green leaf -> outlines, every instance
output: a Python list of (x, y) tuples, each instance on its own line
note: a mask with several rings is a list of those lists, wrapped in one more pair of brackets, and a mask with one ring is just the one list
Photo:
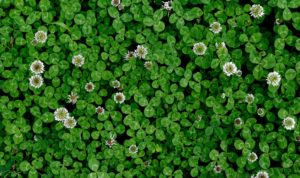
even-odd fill
[(192, 21), (193, 20), (201, 17), (203, 13), (203, 12), (200, 8), (196, 7), (192, 8), (192, 9), (185, 12), (183, 16), (184, 19), (188, 21)]
[(175, 0), (173, 1), (172, 2), (172, 6), (174, 11), (177, 15), (182, 16), (184, 12), (184, 10), (179, 0)]
[(259, 158), (259, 164), (262, 169), (268, 169), (270, 166), (270, 160), (267, 154), (263, 153), (265, 154), (262, 154)]
[(99, 168), (99, 161), (95, 158), (90, 158), (88, 161), (88, 165), (91, 170), (93, 171), (97, 171)]

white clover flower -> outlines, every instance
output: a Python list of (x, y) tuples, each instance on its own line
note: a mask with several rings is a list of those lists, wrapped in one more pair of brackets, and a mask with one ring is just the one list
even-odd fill
[(105, 109), (103, 107), (99, 106), (96, 108), (96, 113), (100, 115), (103, 115), (105, 113)]
[(70, 117), (66, 118), (63, 122), (64, 122), (64, 126), (67, 128), (74, 128), (76, 126), (77, 122), (74, 118), (75, 117)]
[(43, 84), (43, 77), (42, 79), (41, 75), (34, 75), (30, 77), (29, 80), (30, 86), (34, 87), (35, 88), (40, 88)]
[(124, 59), (127, 60), (128, 60), (134, 57), (135, 57), (135, 53), (131, 51), (129, 51), (125, 54)]
[(72, 62), (75, 66), (80, 67), (84, 64), (84, 62), (85, 58), (80, 54), (76, 55), (72, 57)]
[(253, 4), (251, 8), (250, 9), (250, 15), (254, 17), (254, 18), (258, 18), (263, 16), (264, 14), (264, 10), (262, 6), (258, 4)]
[(296, 122), (294, 119), (295, 118), (290, 117), (286, 117), (286, 119), (285, 117), (282, 123), (282, 125), (283, 125), (285, 129), (289, 130), (293, 130), (295, 128)]
[(59, 107), (61, 108), (56, 109), (54, 113), (55, 120), (58, 121), (63, 121), (69, 117), (69, 113), (67, 109), (63, 107)]
[(35, 74), (42, 74), (44, 71), (44, 66), (43, 62), (42, 62), (39, 60), (35, 60), (32, 64), (31, 62), (30, 68), (31, 72)]
[(226, 46), (225, 42), (217, 43), (216, 41), (215, 46), (217, 49), (222, 48), (226, 48)]
[(274, 72), (270, 72), (268, 75), (266, 81), (267, 79), (267, 84), (270, 85), (274, 86), (278, 86), (281, 80), (281, 77), (279, 73), (275, 71)]
[(248, 161), (252, 163), (256, 161), (258, 158), (257, 154), (254, 152), (250, 152), (252, 153), (249, 153), (248, 157)]
[(269, 176), (267, 172), (265, 171), (259, 171), (256, 175), (256, 177), (254, 178), (269, 178)]
[(221, 32), (222, 28), (221, 24), (218, 22), (214, 22), (210, 24), (210, 31), (211, 31), (216, 34)]
[(136, 154), (138, 151), (138, 147), (135, 145), (131, 145), (129, 148), (129, 153), (134, 154)]
[(242, 77), (242, 71), (241, 70), (237, 70), (236, 75), (240, 77), (241, 75)]
[(164, 9), (168, 11), (172, 10), (172, 4), (171, 6), (172, 1), (164, 1), (162, 6), (163, 8)]
[(214, 168), (214, 172), (217, 173), (221, 173), (222, 170), (220, 165), (216, 165)]
[(223, 72), (224, 72), (226, 76), (230, 76), (235, 74), (237, 73), (237, 69), (236, 65), (232, 62), (226, 62), (223, 66)]
[(47, 33), (43, 31), (37, 31), (35, 34), (35, 35), (34, 39), (38, 42), (41, 43), (45, 43), (47, 39)]
[(121, 4), (121, 0), (111, 0), (111, 5), (115, 6), (116, 7), (117, 7)]
[(77, 94), (78, 93), (71, 92), (70, 96), (69, 94), (68, 97), (68, 101), (67, 102), (69, 103), (76, 104), (77, 101), (79, 97)]
[(93, 83), (92, 82), (88, 82), (85, 86), (85, 90), (88, 92), (92, 92), (93, 91), (95, 87)]
[(117, 143), (115, 139), (110, 138), (110, 140), (109, 138), (106, 142), (106, 144), (109, 148), (113, 148), (111, 147)]
[(125, 95), (121, 92), (117, 92), (114, 96), (114, 101), (117, 103), (122, 104), (125, 100)]
[(195, 43), (193, 46), (193, 52), (197, 55), (204, 55), (207, 49), (207, 46), (202, 42), (198, 42), (200, 43)]
[(265, 110), (262, 108), (258, 108), (257, 110), (257, 114), (261, 117), (263, 117), (265, 113)]
[(147, 61), (144, 63), (144, 67), (149, 70), (152, 68), (152, 62), (151, 61)]
[(238, 126), (239, 126), (243, 124), (243, 120), (240, 118), (236, 118), (234, 122), (235, 125)]
[(117, 80), (115, 80), (112, 82), (113, 88), (119, 88), (121, 85), (119, 81)]
[(254, 99), (255, 98), (253, 94), (247, 94), (246, 99), (245, 97), (245, 102), (251, 104), (249, 103), (253, 103)]
[(138, 45), (136, 50), (134, 51), (134, 55), (135, 57), (139, 57), (141, 59), (145, 59), (145, 58), (148, 53), (148, 52), (147, 48), (142, 45)]

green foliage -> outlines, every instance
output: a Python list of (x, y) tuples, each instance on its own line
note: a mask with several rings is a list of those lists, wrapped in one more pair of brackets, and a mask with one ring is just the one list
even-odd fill
[[(169, 4), (160, 0), (122, 0), (119, 5), (114, 6), (110, 0), (62, 0), (58, 1), (42, 0), (0, 0), (0, 149), (0, 177), (64, 177), (68, 178), (81, 177), (85, 178), (136, 177), (176, 177), (214, 177), (245, 178), (265, 170), (270, 177), (288, 178), (298, 178), (300, 174), (300, 128), (299, 124), (300, 104), (299, 92), (300, 80), (300, 41), (299, 37), (300, 25), (299, 0), (277, 0), (240, 2), (235, 0), (174, 0)], [(252, 5), (260, 3), (264, 13), (256, 16)], [(41, 72), (32, 67), (33, 61), (40, 61), (45, 66)], [(29, 79), (36, 74), (43, 79), (41, 87)], [(280, 77), (278, 84), (267, 76), (272, 72), (276, 72)], [(57, 112), (59, 108), (67, 109), (68, 116), (60, 116)], [(201, 42), (207, 46), (196, 49), (194, 44)], [(219, 29), (213, 29), (213, 22), (221, 23)], [(252, 161), (249, 157), (250, 153), (255, 153), (258, 157)], [(86, 86), (89, 82), (93, 84), (93, 88), (89, 90)], [(235, 64), (233, 68), (224, 68), (229, 63)], [(75, 61), (75, 55), (80, 56), (83, 61)], [(292, 118), (295, 123), (287, 123), (286, 118)], [(247, 98), (251, 93), (254, 97), (250, 102)], [(37, 32), (42, 32), (39, 37)]]

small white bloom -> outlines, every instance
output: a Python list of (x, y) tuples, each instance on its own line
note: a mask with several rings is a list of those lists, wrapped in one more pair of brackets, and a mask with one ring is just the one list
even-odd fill
[(240, 77), (241, 75), (242, 77), (242, 71), (241, 70), (237, 70), (236, 75)]
[(75, 117), (69, 117), (62, 122), (64, 122), (64, 126), (67, 128), (74, 128), (76, 126), (77, 122), (74, 118)]
[(105, 113), (105, 109), (103, 107), (99, 106), (96, 108), (96, 113), (100, 115), (103, 115)]
[(131, 51), (129, 51), (125, 54), (124, 59), (127, 60), (128, 60), (134, 57), (135, 57), (135, 53)]
[(77, 101), (79, 97), (77, 94), (78, 93), (71, 92), (70, 96), (69, 94), (68, 97), (68, 101), (67, 102), (69, 103), (76, 104)]
[(238, 126), (239, 126), (243, 124), (243, 120), (240, 118), (236, 118), (234, 122), (235, 125)]
[(76, 55), (72, 57), (72, 62), (75, 66), (80, 67), (84, 64), (84, 60), (85, 58), (80, 54)]
[(281, 77), (279, 73), (275, 71), (274, 72), (270, 72), (268, 75), (266, 81), (267, 79), (267, 84), (270, 85), (274, 86), (278, 86), (281, 80)]
[(149, 70), (152, 68), (152, 62), (151, 61), (147, 61), (144, 63), (144, 67)]
[(111, 138), (106, 141), (106, 145), (110, 148), (112, 148), (112, 146), (116, 144), (116, 140), (112, 138)]
[(54, 113), (55, 119), (57, 121), (63, 121), (69, 117), (69, 113), (67, 109), (63, 107), (59, 107), (61, 108), (56, 109)]
[(129, 148), (129, 153), (134, 154), (138, 152), (138, 147), (135, 145), (131, 145)]
[(264, 14), (264, 10), (262, 6), (258, 4), (253, 4), (251, 8), (250, 9), (250, 15), (254, 17), (254, 18), (258, 18), (263, 16)]
[(119, 88), (121, 85), (119, 81), (117, 80), (115, 80), (112, 82), (113, 88)]
[(210, 31), (211, 31), (216, 34), (221, 32), (222, 28), (221, 24), (218, 22), (214, 22), (210, 24)]
[(226, 46), (225, 42), (217, 43), (216, 41), (215, 46), (217, 49), (222, 48), (226, 48)]
[(265, 171), (259, 171), (256, 175), (256, 177), (254, 178), (269, 178), (269, 176), (267, 172)]
[(125, 100), (125, 95), (121, 92), (117, 92), (114, 96), (114, 101), (117, 103), (122, 104)]
[(207, 46), (202, 42), (198, 42), (200, 43), (195, 43), (193, 46), (193, 52), (197, 55), (204, 55), (207, 49)]
[(31, 73), (32, 72), (35, 74), (42, 74), (44, 71), (44, 66), (43, 62), (39, 61), (41, 60), (37, 60), (33, 62), (30, 66)]
[(285, 128), (285, 129), (289, 130), (293, 130), (295, 128), (296, 122), (294, 119), (295, 118), (290, 117), (286, 117), (286, 119), (285, 117), (282, 123)]
[(43, 78), (39, 75), (34, 75), (30, 77), (29, 80), (31, 86), (35, 88), (40, 88), (43, 84)]
[(262, 108), (258, 108), (257, 110), (257, 114), (261, 117), (263, 117), (265, 113), (265, 110)]
[(140, 58), (141, 59), (145, 59), (146, 55), (148, 54), (148, 52), (147, 48), (142, 45), (138, 45), (136, 51), (135, 49), (134, 54), (135, 56)]
[(223, 72), (224, 72), (226, 76), (230, 76), (236, 74), (237, 70), (237, 69), (236, 65), (232, 62), (226, 62), (223, 66)]
[(167, 1), (163, 2), (163, 6), (162, 4), (163, 9), (167, 10), (168, 11), (172, 10), (172, 4), (171, 6), (172, 1)]
[(47, 33), (43, 31), (37, 31), (35, 34), (35, 40), (40, 43), (45, 43), (47, 39)]
[(248, 161), (252, 163), (256, 161), (258, 158), (257, 154), (254, 152), (250, 152), (252, 153), (249, 153), (248, 157)]
[(93, 91), (95, 87), (93, 83), (92, 82), (88, 82), (85, 86), (85, 90), (88, 92), (92, 92)]
[(116, 7), (117, 7), (121, 4), (121, 0), (111, 0), (111, 5), (115, 6)]
[(221, 173), (222, 169), (221, 170), (221, 166), (217, 165), (214, 167), (214, 172), (217, 173)]
[(280, 25), (281, 21), (281, 20), (277, 18), (275, 21), (276, 26), (277, 25)]
[(254, 99), (254, 95), (252, 94), (247, 94), (246, 99), (245, 97), (245, 102), (248, 103), (253, 103)]

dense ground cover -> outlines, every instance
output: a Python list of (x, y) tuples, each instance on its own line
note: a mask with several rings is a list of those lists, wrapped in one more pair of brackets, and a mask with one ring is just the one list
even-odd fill
[(0, 177), (65, 177), (100, 178), (121, 177), (179, 177), (278, 178), (300, 178), (300, 128), (299, 124), (300, 100), (299, 94), (300, 76), (300, 25), (299, 0), (177, 0), (163, 2), (158, 0), (55, 0), (0, 0), (0, 173)]

